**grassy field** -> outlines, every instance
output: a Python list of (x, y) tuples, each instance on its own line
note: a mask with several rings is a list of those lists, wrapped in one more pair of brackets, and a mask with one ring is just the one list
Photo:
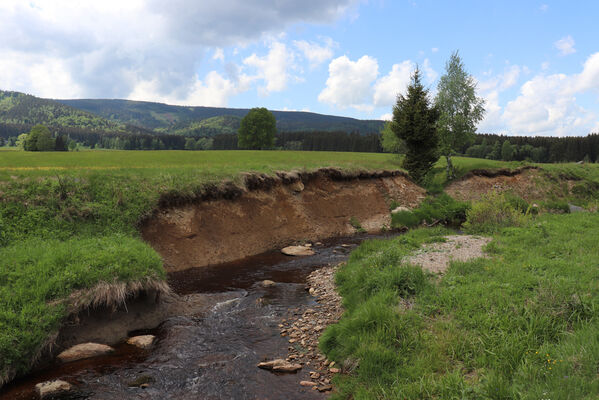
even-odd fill
[(337, 280), (347, 310), (341, 322), (325, 331), (320, 344), (329, 357), (350, 369), (351, 373), (337, 378), (339, 393), (333, 398), (374, 399), (388, 398), (407, 399), (593, 399), (599, 398), (599, 296), (599, 265), (597, 261), (599, 226), (599, 214), (580, 213), (565, 215), (544, 215), (522, 227), (502, 229), (487, 248), (491, 258), (468, 262), (453, 262), (442, 279), (426, 274), (419, 268), (403, 264), (401, 259), (424, 243), (442, 240), (443, 229), (418, 230), (391, 240), (367, 241), (352, 253), (350, 262), (338, 272)]

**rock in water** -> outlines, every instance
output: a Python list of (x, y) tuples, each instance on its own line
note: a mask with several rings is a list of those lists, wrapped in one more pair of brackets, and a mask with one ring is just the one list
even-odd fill
[(282, 359), (278, 359), (270, 361), (261, 362), (257, 365), (259, 368), (269, 370), (276, 372), (294, 372), (302, 368), (301, 364), (296, 364), (286, 361)]
[(37, 384), (36, 384), (35, 388), (36, 392), (40, 399), (44, 399), (55, 398), (68, 392), (71, 391), (71, 386), (68, 382), (60, 380), (53, 381), (49, 381)]
[(65, 362), (69, 362), (102, 355), (108, 354), (114, 352), (114, 349), (111, 347), (103, 344), (93, 343), (85, 343), (76, 345), (62, 352), (57, 356), (60, 361)]
[(281, 252), (286, 255), (293, 256), (308, 256), (313, 255), (316, 253), (310, 247), (304, 246), (289, 246), (282, 249)]
[(263, 287), (270, 287), (275, 285), (276, 283), (274, 281), (270, 280), (263, 280), (265, 281), (261, 281), (263, 282), (261, 283)]
[(155, 339), (155, 335), (142, 335), (138, 336), (135, 336), (128, 339), (127, 342), (128, 344), (133, 345), (139, 348), (143, 349), (147, 349), (151, 347)]

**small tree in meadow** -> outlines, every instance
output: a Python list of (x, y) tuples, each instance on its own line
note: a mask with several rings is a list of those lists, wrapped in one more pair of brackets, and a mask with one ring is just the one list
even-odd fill
[(461, 59), (456, 51), (451, 56), (446, 65), (446, 73), (440, 79), (438, 86), (438, 92), (435, 102), (441, 114), (438, 123), (438, 129), (440, 140), (440, 150), (447, 162), (447, 180), (452, 179), (456, 176), (451, 157), (457, 151), (470, 143), (474, 137), (477, 123), (481, 121), (484, 115), (484, 99), (476, 96), (476, 83), (473, 77), (467, 74)]
[(238, 132), (238, 147), (242, 149), (252, 149), (256, 150), (263, 149), (269, 149), (273, 147), (275, 142), (276, 124), (276, 120), (273, 114), (265, 108), (254, 108), (241, 120)]

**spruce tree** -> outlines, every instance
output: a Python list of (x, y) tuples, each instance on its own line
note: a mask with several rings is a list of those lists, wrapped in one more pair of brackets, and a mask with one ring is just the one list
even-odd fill
[(420, 72), (418, 68), (413, 73), (411, 82), (407, 89), (407, 93), (405, 97), (400, 93), (397, 97), (397, 102), (393, 109), (393, 119), (390, 127), (397, 137), (405, 142), (407, 149), (403, 163), (403, 167), (408, 170), (411, 177), (417, 182), (421, 182), (439, 158), (438, 148), (439, 142), (436, 126), (439, 115), (436, 106), (432, 105), (428, 95), (428, 90), (422, 85)]

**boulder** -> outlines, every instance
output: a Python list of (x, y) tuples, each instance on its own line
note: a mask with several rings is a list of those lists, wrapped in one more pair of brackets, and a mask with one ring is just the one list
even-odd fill
[(56, 398), (71, 391), (72, 387), (68, 382), (60, 380), (56, 380), (54, 381), (50, 381), (39, 383), (35, 385), (35, 390), (40, 399)]
[(583, 212), (585, 211), (585, 209), (581, 207), (572, 204), (568, 204), (570, 212), (570, 213)]
[(275, 360), (263, 362), (260, 362), (257, 366), (262, 369), (270, 370), (274, 372), (295, 372), (303, 367), (299, 364), (292, 363), (282, 359), (275, 359)]
[(308, 256), (313, 255), (316, 253), (310, 247), (304, 246), (289, 246), (282, 249), (281, 252), (286, 255), (291, 256)]
[(277, 284), (273, 281), (271, 280), (265, 280), (261, 282), (261, 283), (263, 287), (271, 287), (275, 285)]
[(317, 384), (316, 382), (308, 381), (301, 381), (300, 384), (302, 386), (308, 387), (317, 386)]
[(65, 362), (70, 362), (87, 358), (99, 356), (107, 354), (114, 352), (113, 348), (107, 345), (95, 343), (90, 342), (76, 345), (62, 352), (57, 356), (60, 361)]
[(128, 339), (127, 342), (129, 344), (137, 347), (143, 349), (147, 349), (151, 347), (155, 339), (155, 335), (141, 335), (139, 336), (135, 336)]

